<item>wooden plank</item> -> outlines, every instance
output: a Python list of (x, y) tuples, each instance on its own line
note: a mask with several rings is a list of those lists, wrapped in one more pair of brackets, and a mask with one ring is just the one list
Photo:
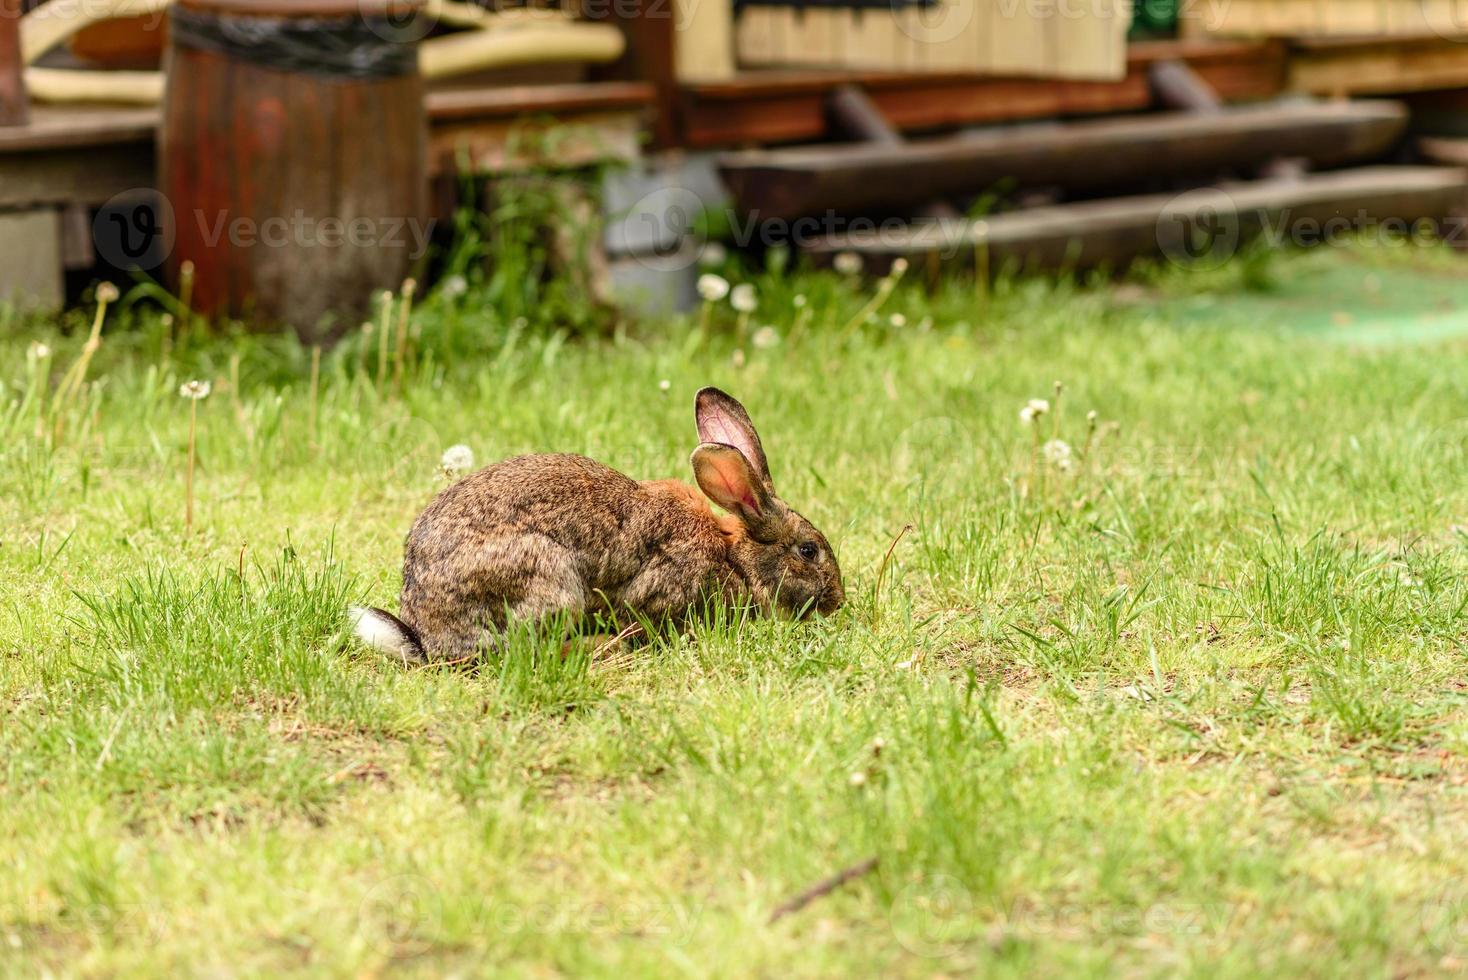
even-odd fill
[(843, 83), (861, 85), (896, 129), (911, 132), (1024, 119), (1133, 111), (1148, 108), (1152, 103), (1146, 69), (1157, 60), (1183, 59), (1227, 102), (1267, 99), (1283, 91), (1286, 49), (1280, 43), (1203, 42), (1147, 42), (1130, 45), (1127, 77), (1114, 82), (989, 77), (969, 72), (895, 73), (864, 71), (792, 71), (746, 72), (728, 82), (682, 86), (676, 113), (680, 121), (679, 142), (691, 149), (819, 139), (827, 132), (824, 104), (826, 93)]
[(862, 258), (869, 272), (883, 273), (896, 258), (935, 261), (951, 267), (973, 267), (976, 253), (984, 251), (989, 268), (1074, 269), (1122, 265), (1138, 257), (1161, 253), (1184, 259), (1181, 235), (1189, 228), (1212, 228), (1217, 234), (1212, 260), (1227, 259), (1236, 247), (1267, 228), (1318, 237), (1325, 222), (1409, 222), (1457, 215), (1468, 200), (1468, 173), (1456, 168), (1373, 167), (1281, 180), (1270, 180), (1206, 188), (1180, 195), (1161, 194), (1060, 205), (996, 215), (983, 221), (927, 223), (905, 229), (830, 234), (809, 250), (817, 263), (829, 263), (838, 252), (853, 252)]
[(609, 21), (621, 30), (626, 41), (624, 54), (614, 64), (590, 66), (591, 77), (597, 81), (634, 81), (652, 85), (656, 93), (652, 130), (653, 144), (662, 148), (677, 143), (678, 127), (677, 119), (676, 20), (672, 13), (671, 0), (620, 0), (616, 3), (586, 4), (584, 11), (586, 19)]
[(1115, 0), (943, 0), (927, 7), (877, 4), (833, 13), (845, 23), (843, 44), (832, 46), (826, 21), (808, 16), (819, 8), (757, 7), (742, 11), (738, 35), (738, 59), (743, 65), (788, 67), (805, 66), (895, 71), (979, 70), (1023, 76), (1113, 79), (1125, 73), (1127, 18)]
[(894, 145), (841, 145), (732, 153), (719, 158), (719, 171), (741, 210), (768, 218), (798, 216), (832, 210), (839, 212), (899, 210), (938, 197), (977, 193), (1004, 180), (1022, 187), (1055, 186), (1083, 190), (1136, 184), (1140, 178), (1208, 177), (1228, 169), (1257, 166), (1278, 156), (1301, 156), (1323, 166), (1337, 166), (1382, 156), (1403, 136), (1407, 121), (1406, 107), (1392, 101), (1232, 108), (1215, 114), (1165, 113), (1121, 119), (1078, 122), (1041, 129), (1022, 129)]
[(26, 125), (0, 128), (0, 154), (16, 152), (86, 147), (99, 147), (152, 142), (162, 113), (156, 109), (112, 108), (108, 109), (35, 106)]
[(1429, 37), (1399, 38), (1380, 37), (1364, 38), (1299, 39), (1293, 41), (1289, 64), (1288, 87), (1293, 90), (1333, 96), (1356, 94), (1391, 94), (1468, 86), (1468, 38), (1446, 38), (1434, 35)]
[(640, 158), (643, 128), (640, 112), (614, 112), (584, 113), (552, 120), (532, 116), (521, 119), (491, 118), (479, 121), (465, 120), (438, 123), (430, 128), (428, 157), (430, 177), (461, 172), (466, 164), (470, 172), (483, 174), (534, 169), (570, 169), (611, 161), (627, 163)]
[(732, 0), (671, 0), (677, 28), (674, 53), (675, 74), (679, 81), (726, 79), (735, 75), (733, 13)]
[(24, 64), (22, 60), (19, 28), (21, 9), (21, 0), (0, 0), (0, 128), (22, 125), (28, 121), (29, 107), (23, 75)]
[(23, 308), (48, 310), (59, 309), (64, 300), (60, 217), (58, 210), (47, 208), (16, 212), (0, 213), (0, 302), (14, 304)]
[(446, 91), (429, 91), (424, 103), (431, 122), (472, 118), (511, 117), (539, 113), (552, 115), (592, 110), (636, 109), (652, 106), (656, 99), (656, 88), (651, 84), (639, 82), (605, 82), (595, 83), (515, 86)]
[(42, 204), (51, 205), (74, 204), (98, 206), (120, 192), (135, 188), (155, 186), (153, 138), (150, 133), (147, 141), (128, 145), (65, 148), (53, 151), (14, 153), (0, 152), (0, 208), (18, 208)]
[[(851, 86), (844, 86), (831, 93), (830, 108), (834, 123), (855, 138), (875, 147), (900, 148), (908, 145), (904, 137), (887, 122), (861, 89)], [(956, 218), (960, 215), (952, 205), (938, 197), (924, 195), (914, 195), (914, 203), (918, 205), (915, 215), (932, 218)]]
[(1154, 93), (1161, 104), (1169, 107), (1198, 113), (1217, 114), (1222, 110), (1222, 100), (1186, 63), (1174, 60), (1153, 63), (1149, 72), (1149, 81)]
[(1421, 137), (1416, 142), (1416, 147), (1421, 157), (1430, 163), (1468, 168), (1468, 139), (1447, 137)]

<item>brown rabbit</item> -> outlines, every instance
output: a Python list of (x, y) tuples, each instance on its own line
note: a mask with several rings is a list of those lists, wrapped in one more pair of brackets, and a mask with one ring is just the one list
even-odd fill
[(353, 607), (355, 633), (367, 644), (414, 662), (468, 659), (512, 621), (535, 621), (555, 613), (626, 615), (683, 624), (688, 616), (717, 605), (748, 601), (765, 614), (833, 613), (845, 599), (839, 567), (825, 536), (776, 497), (761, 442), (743, 406), (727, 394), (710, 386), (696, 395), (695, 419), (700, 442), (690, 458), (699, 488), (729, 514), (719, 517), (693, 488), (676, 481), (637, 481), (586, 457), (567, 454), (527, 455), (508, 459), (472, 474), (439, 494), (416, 520), (406, 540), (400, 619), (380, 609)]

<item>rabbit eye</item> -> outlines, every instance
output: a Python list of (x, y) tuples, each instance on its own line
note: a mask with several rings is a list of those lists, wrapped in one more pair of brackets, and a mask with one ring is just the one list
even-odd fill
[(819, 548), (814, 542), (803, 542), (798, 547), (799, 554), (807, 561), (814, 561), (817, 557), (819, 553)]

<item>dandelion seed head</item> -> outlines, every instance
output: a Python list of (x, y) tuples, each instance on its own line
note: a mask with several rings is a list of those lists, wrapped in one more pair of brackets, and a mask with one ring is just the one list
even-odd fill
[(889, 318), (890, 325), (895, 328), (901, 328), (907, 326), (907, 319), (902, 313), (893, 313)]
[(457, 444), (447, 448), (443, 453), (441, 459), (441, 465), (445, 473), (452, 477), (471, 471), (474, 467), (474, 454), (471, 448), (464, 444)]
[(1042, 447), (1042, 454), (1046, 462), (1060, 470), (1067, 471), (1072, 468), (1074, 461), (1072, 447), (1063, 440), (1053, 439), (1046, 442)]
[(833, 268), (839, 273), (846, 276), (855, 276), (860, 274), (863, 268), (863, 261), (858, 254), (848, 251), (844, 251), (836, 254), (833, 259)]
[(1048, 400), (1042, 399), (1031, 399), (1019, 410), (1019, 418), (1022, 424), (1028, 425), (1033, 423), (1050, 410), (1050, 404)]
[(745, 351), (741, 348), (734, 350), (731, 360), (732, 366), (737, 369), (742, 368), (746, 365), (747, 357)]
[(700, 264), (706, 267), (721, 266), (727, 261), (728, 253), (724, 245), (715, 241), (708, 241), (704, 246), (699, 258)]
[(907, 258), (899, 257), (893, 260), (890, 271), (891, 276), (895, 278), (903, 275), (908, 271), (909, 263)]
[(723, 277), (710, 273), (706, 273), (698, 277), (696, 288), (699, 295), (705, 302), (717, 302), (725, 297), (730, 292), (730, 285)]
[(853, 787), (860, 787), (865, 785), (867, 781), (867, 777), (865, 773), (860, 771), (856, 771), (851, 773), (848, 779), (849, 784)]
[(668, 379), (661, 379), (658, 384), (659, 390), (663, 392), (668, 392), (671, 388), (671, 381)]
[(751, 339), (754, 347), (761, 349), (767, 349), (777, 346), (781, 339), (779, 332), (774, 326), (766, 325), (755, 331)]
[(29, 346), (27, 352), (28, 359), (35, 361), (45, 360), (51, 356), (52, 351), (48, 344), (40, 341), (32, 341)]
[(754, 312), (758, 305), (758, 297), (754, 286), (749, 283), (742, 283), (733, 287), (729, 297), (731, 306), (737, 311), (743, 314), (749, 314)]
[(195, 401), (201, 400), (208, 397), (213, 387), (209, 381), (195, 379), (183, 383), (179, 389), (179, 395), (184, 398)]
[(97, 286), (95, 294), (97, 302), (102, 303), (109, 303), (114, 302), (118, 299), (120, 294), (116, 285), (110, 282), (102, 282)]
[(808, 299), (804, 294), (796, 294), (793, 298), (792, 302), (794, 307), (798, 309), (803, 308), (807, 305)]
[(440, 285), (440, 292), (446, 298), (453, 299), (461, 297), (467, 293), (468, 285), (466, 278), (462, 275), (455, 274), (445, 278)]

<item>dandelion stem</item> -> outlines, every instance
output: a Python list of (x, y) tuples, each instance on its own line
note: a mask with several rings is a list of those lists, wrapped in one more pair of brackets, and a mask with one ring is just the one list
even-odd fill
[(312, 349), (310, 384), (309, 419), (310, 443), (313, 449), (318, 448), (318, 406), (321, 358), (322, 350), (320, 345), (314, 345)]
[(194, 506), (193, 502), (194, 482), (194, 473), (196, 454), (196, 428), (198, 399), (190, 399), (190, 417), (187, 464), (186, 469), (186, 494), (185, 535), (190, 534), (192, 525)]
[(85, 381), (91, 359), (100, 347), (102, 329), (108, 304), (117, 294), (116, 287), (104, 282), (97, 290), (97, 305), (89, 336), (77, 361), (63, 378), (53, 401), (55, 419), (54, 438), (59, 443), (66, 410), (72, 397), (79, 392)]
[(880, 619), (880, 601), (884, 580), (893, 555), (897, 546), (905, 535), (914, 529), (911, 523), (904, 525), (894, 538), (885, 553), (877, 573), (873, 594), (873, 604), (872, 623), (873, 627), (878, 626)]
[(410, 278), (404, 281), (402, 288), (396, 348), (394, 358), (393, 385), (395, 394), (400, 397), (403, 390), (405, 363), (408, 351), (408, 333), (412, 301), (416, 286), (415, 280)]
[(195, 267), (192, 261), (186, 260), (180, 264), (179, 302), (184, 315), (186, 332), (191, 334), (194, 316), (191, 303), (195, 274)]
[(714, 306), (713, 301), (705, 300), (701, 307), (699, 319), (699, 324), (698, 329), (701, 341), (706, 342), (709, 335), (712, 313)]
[(391, 331), (391, 314), (393, 306), (393, 294), (385, 289), (381, 294), (380, 301), (381, 310), (379, 327), (377, 368), (375, 388), (377, 394), (380, 398), (384, 392), (388, 360), (388, 348)]
[(870, 316), (877, 313), (890, 296), (905, 272), (907, 267), (905, 260), (899, 259), (895, 261), (889, 274), (879, 281), (877, 290), (873, 296), (842, 329), (839, 336), (844, 340), (860, 326)]
[(990, 248), (987, 236), (988, 227), (986, 222), (980, 221), (974, 224), (974, 243), (975, 283), (977, 296), (982, 300), (986, 300), (989, 294), (990, 278)]

